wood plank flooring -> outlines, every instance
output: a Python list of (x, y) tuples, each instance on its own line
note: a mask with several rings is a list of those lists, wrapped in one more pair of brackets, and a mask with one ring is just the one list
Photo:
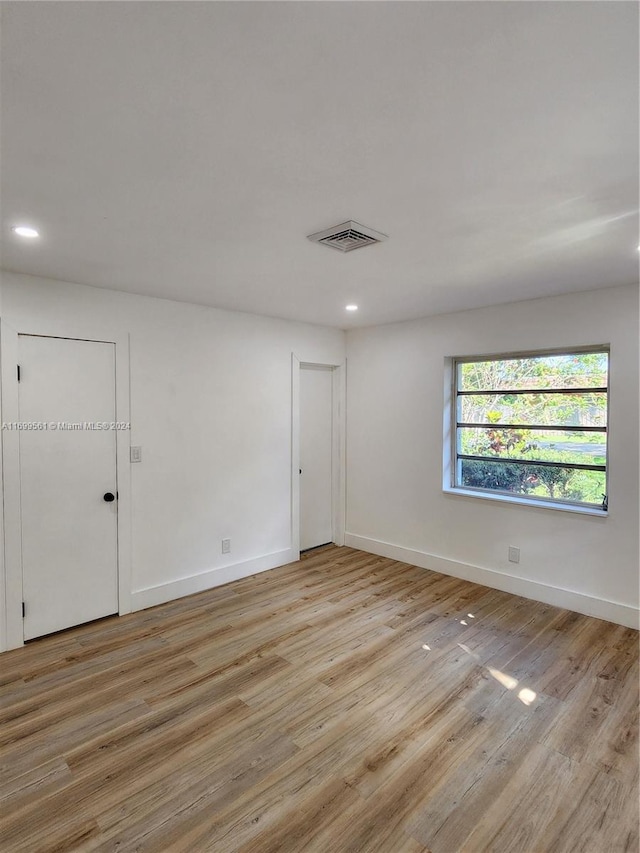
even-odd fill
[(0, 658), (0, 848), (4, 853), (64, 851), (282, 853), (554, 853), (582, 851), (615, 853), (638, 850), (638, 634), (631, 630), (351, 549), (329, 546), (294, 564), (129, 616), (104, 620), (34, 642)]

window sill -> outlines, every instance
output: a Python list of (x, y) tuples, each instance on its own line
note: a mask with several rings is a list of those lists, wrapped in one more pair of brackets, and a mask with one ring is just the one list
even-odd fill
[(461, 488), (443, 487), (443, 493), (464, 497), (532, 507), (537, 509), (569, 512), (581, 515), (595, 516), (599, 518), (608, 518), (608, 511), (593, 507), (572, 506), (567, 504), (550, 501), (537, 501), (522, 497), (499, 494), (492, 494)]

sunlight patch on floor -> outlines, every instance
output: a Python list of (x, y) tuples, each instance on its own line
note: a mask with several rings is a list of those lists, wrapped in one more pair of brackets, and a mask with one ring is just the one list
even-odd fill
[[(517, 679), (493, 667), (484, 667), (495, 680), (511, 692), (517, 687), (519, 683)], [(516, 695), (519, 700), (528, 707), (536, 700), (537, 696), (536, 692), (527, 687), (522, 687)], [(462, 643), (457, 643), (458, 647), (476, 660), (479, 660), (479, 656), (475, 653), (466, 645)]]
[(488, 667), (488, 670), (492, 677), (509, 690), (513, 690), (518, 684), (518, 680), (492, 667)]
[(528, 688), (523, 688), (518, 694), (518, 698), (527, 706), (531, 705), (538, 695), (533, 691)]

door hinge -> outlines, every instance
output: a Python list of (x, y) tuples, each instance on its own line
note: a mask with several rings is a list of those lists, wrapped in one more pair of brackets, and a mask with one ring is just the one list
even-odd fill
[(26, 614), (26, 605), (24, 601), (22, 603), (22, 618), (25, 618)]
[(20, 382), (21, 380), (21, 370), (20, 365), (17, 365), (17, 381)]

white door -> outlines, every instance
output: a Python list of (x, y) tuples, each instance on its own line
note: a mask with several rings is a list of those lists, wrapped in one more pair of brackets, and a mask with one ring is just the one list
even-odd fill
[(300, 368), (300, 550), (309, 549), (332, 541), (332, 383), (333, 372), (331, 368)]
[(116, 477), (116, 430), (90, 427), (115, 422), (115, 351), (114, 344), (20, 335), (19, 340), (20, 383), (19, 389), (21, 497), (24, 621), (24, 639), (29, 639), (118, 612), (117, 567), (117, 504)]

